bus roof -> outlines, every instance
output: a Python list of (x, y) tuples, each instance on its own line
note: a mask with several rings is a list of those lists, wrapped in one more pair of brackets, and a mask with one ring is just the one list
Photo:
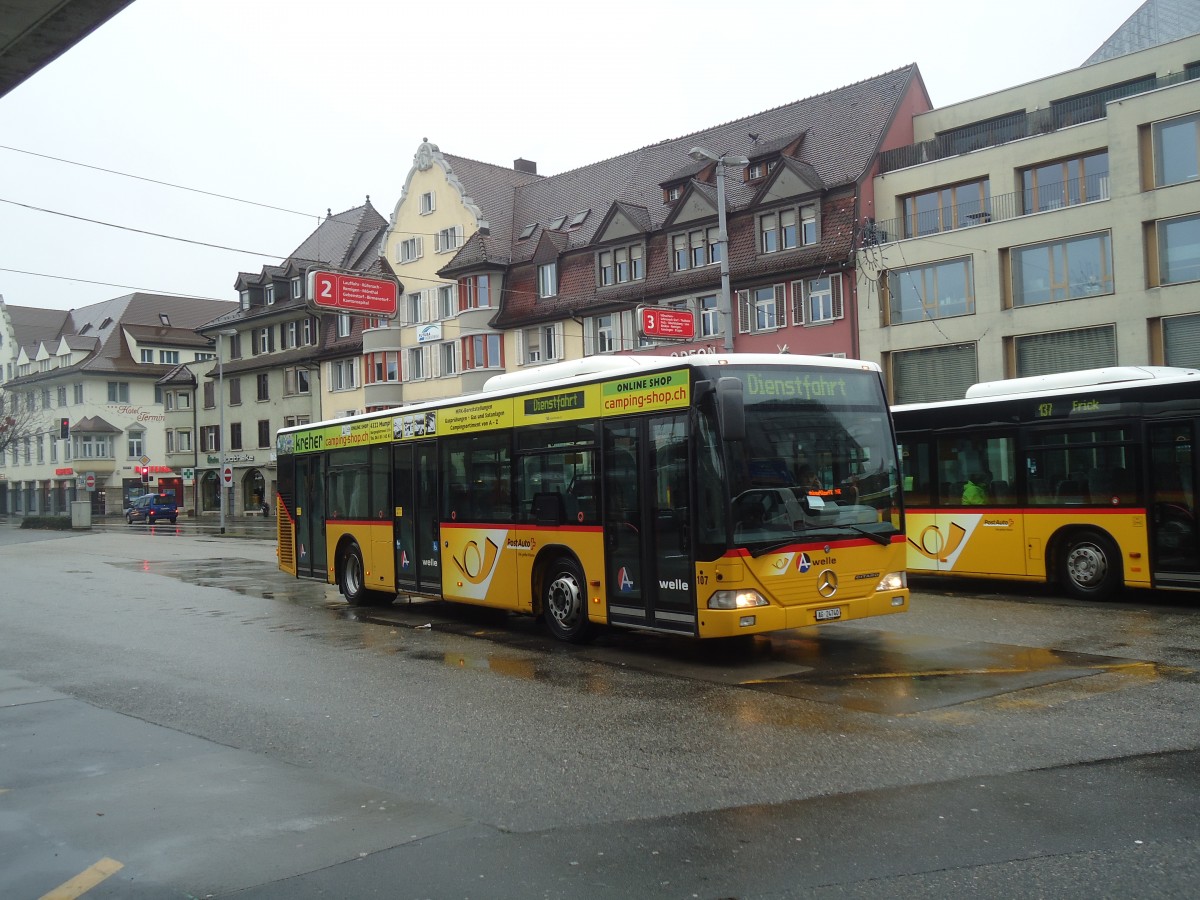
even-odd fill
[(729, 354), (698, 354), (678, 357), (653, 355), (594, 356), (538, 366), (515, 372), (498, 374), (488, 379), (480, 392), (433, 400), (279, 429), (280, 433), (299, 431), (345, 422), (373, 419), (389, 415), (411, 414), (419, 411), (484, 400), (534, 390), (550, 389), (572, 383), (681, 367), (736, 365), (804, 365), (836, 369), (850, 369), (880, 373), (882, 368), (876, 363), (862, 360), (820, 356), (759, 353), (733, 353)]
[(1053, 396), (1074, 391), (1082, 387), (1102, 387), (1106, 389), (1134, 388), (1151, 384), (1174, 384), (1200, 380), (1200, 370), (1187, 368), (1158, 366), (1118, 366), (1083, 370), (978, 383), (968, 388), (964, 399), (897, 405), (892, 409), (901, 411), (936, 408), (1014, 398), (1034, 398), (1042, 396)]

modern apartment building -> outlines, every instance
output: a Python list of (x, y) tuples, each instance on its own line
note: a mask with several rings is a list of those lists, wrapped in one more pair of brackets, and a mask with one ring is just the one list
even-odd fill
[(1200, 365), (1200, 36), (1192, 36), (1112, 58), (913, 117), (913, 143), (881, 153), (873, 203), (860, 219), (856, 287), (862, 356), (884, 364), (893, 401), (900, 403), (960, 397), (973, 382), (1119, 364)]

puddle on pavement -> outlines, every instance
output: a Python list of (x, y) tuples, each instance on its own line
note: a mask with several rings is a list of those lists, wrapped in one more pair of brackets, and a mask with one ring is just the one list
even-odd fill
[[(582, 662), (740, 688), (888, 715), (914, 714), (1105, 673), (1136, 672), (1140, 678), (1159, 675), (1158, 666), (1128, 658), (986, 642), (967, 642), (926, 636), (833, 626), (713, 643), (619, 631), (603, 632), (591, 645), (573, 646), (554, 641), (533, 618), (436, 601), (398, 602), (386, 607), (351, 607), (341, 602), (332, 586), (287, 575), (262, 562), (239, 559), (211, 559), (152, 564), (126, 563), (122, 567), (148, 571), (204, 587), (224, 588), (249, 596), (329, 609), (340, 619), (390, 629), (377, 635), (345, 635), (333, 642), (340, 646), (372, 647), (456, 668), (528, 680), (555, 681), (555, 659), (565, 655)], [(402, 648), (397, 636), (402, 631), (427, 630), (486, 641), (506, 649), (500, 653), (445, 653)], [(273, 627), (327, 640), (331, 635), (279, 622)], [(579, 672), (573, 673), (572, 684), (581, 685)]]

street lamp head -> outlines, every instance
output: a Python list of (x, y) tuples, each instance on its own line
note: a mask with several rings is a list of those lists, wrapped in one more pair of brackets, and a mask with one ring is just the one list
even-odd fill
[(746, 157), (723, 154), (719, 156), (711, 151), (700, 147), (695, 147), (690, 150), (688, 155), (693, 159), (697, 161), (707, 161), (720, 163), (729, 166), (743, 166), (748, 165), (749, 161)]

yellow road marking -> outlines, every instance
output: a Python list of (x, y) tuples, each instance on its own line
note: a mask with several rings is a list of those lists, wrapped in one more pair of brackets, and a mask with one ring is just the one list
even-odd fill
[(123, 868), (123, 864), (110, 858), (103, 858), (78, 875), (44, 895), (40, 900), (74, 900), (102, 882)]

